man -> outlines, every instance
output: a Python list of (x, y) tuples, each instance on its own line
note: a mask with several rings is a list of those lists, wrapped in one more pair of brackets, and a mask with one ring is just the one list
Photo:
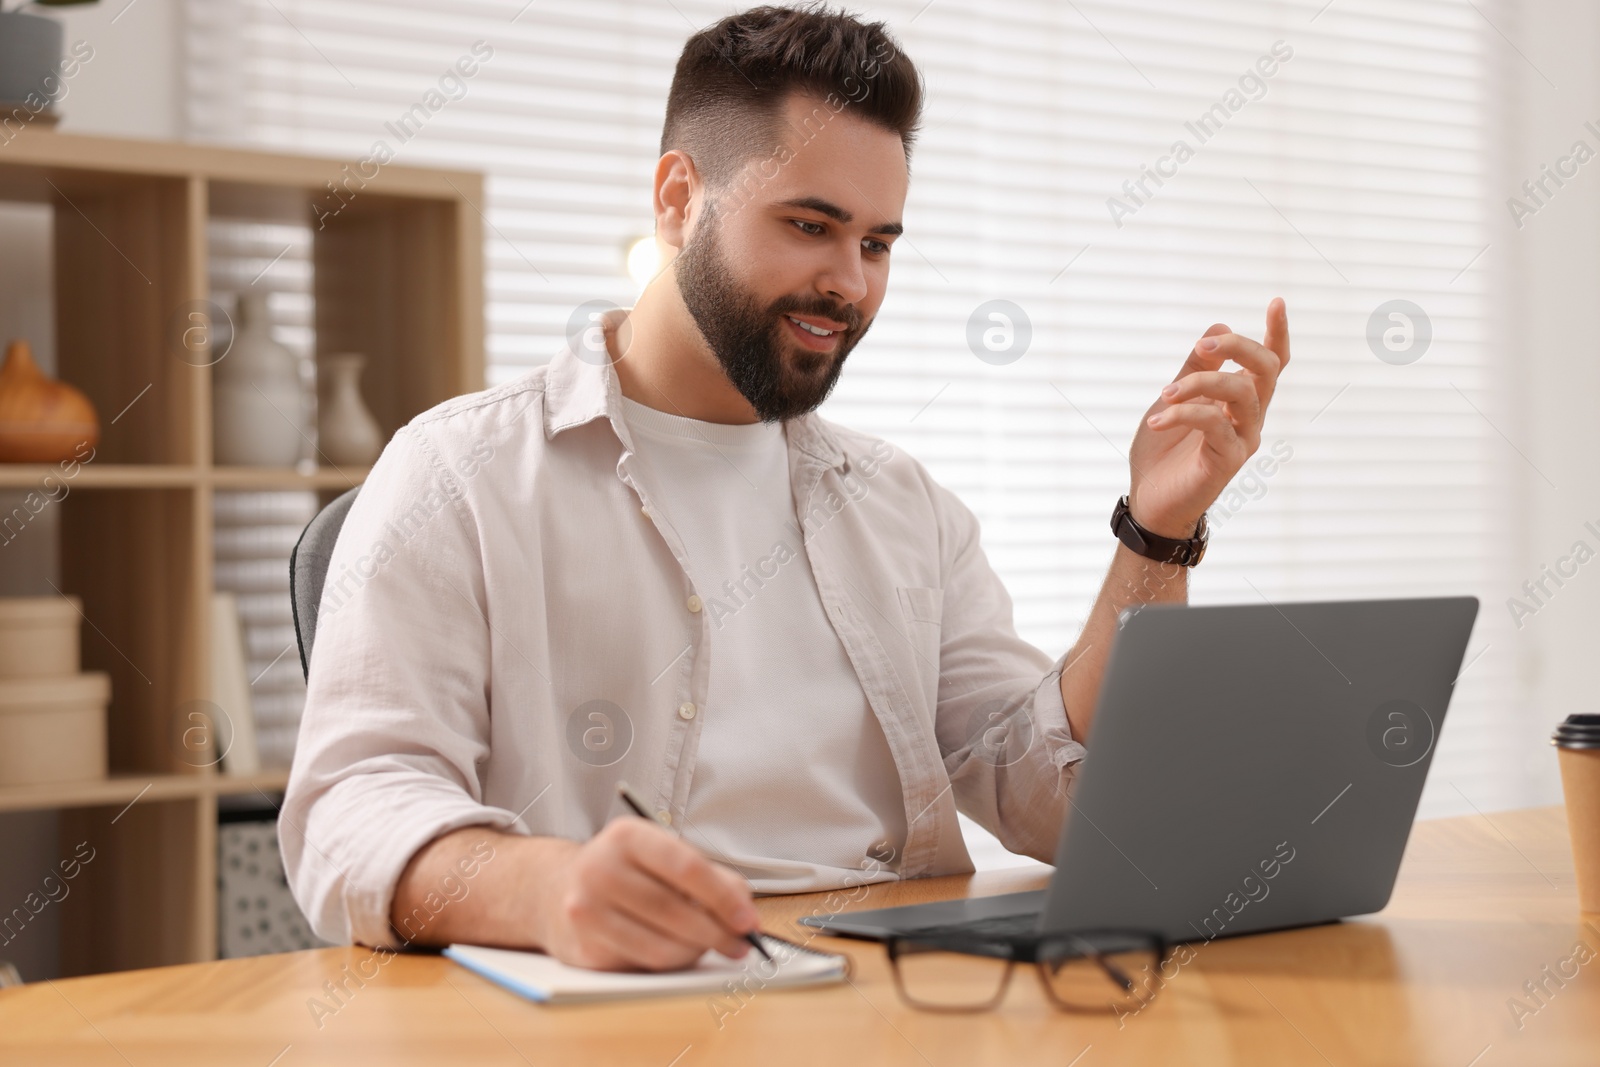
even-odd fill
[[(1121, 608), (1137, 602), (1184, 600), (1187, 568), (1203, 546), (1203, 513), (1259, 444), (1262, 418), (1290, 349), (1282, 301), (1269, 305), (1264, 344), (1213, 325), (1137, 428), (1111, 571), (1076, 646), (1054, 662), (1015, 634), (1009, 597), (985, 559), (973, 514), (908, 455), (814, 415), (883, 302), (922, 101), (919, 74), (882, 27), (826, 10), (761, 7), (723, 20), (688, 41), (673, 79), (652, 193), (657, 243), (668, 264), (628, 312), (604, 317), (593, 336), (516, 381), (434, 407), (395, 434), (350, 512), (331, 563), (281, 834), (290, 883), (319, 934), (373, 944), (471, 942), (541, 948), (569, 963), (600, 968), (679, 968), (711, 949), (741, 957), (756, 920), (750, 893), (803, 891), (971, 870), (955, 815), (963, 810), (1015, 851), (1051, 861)], [(641, 793), (661, 823), (619, 816), (618, 781)]]

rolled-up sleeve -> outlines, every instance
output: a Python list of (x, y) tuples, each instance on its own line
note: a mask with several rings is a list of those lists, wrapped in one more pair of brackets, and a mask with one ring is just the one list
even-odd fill
[(385, 449), (349, 512), (332, 555), (319, 612), (304, 712), (278, 830), (289, 885), (316, 933), (326, 940), (392, 947), (400, 943), (387, 919), (396, 883), (413, 854), (438, 835), (467, 825), (488, 824), (525, 830), (513, 812), (485, 805), (478, 768), (489, 751), (489, 640), (481, 549), (459, 482), (422, 424), (413, 423), (400, 430)]
[(1066, 653), (1052, 663), (1048, 655), (1021, 638), (1015, 630), (1012, 600), (981, 547), (978, 519), (952, 492), (932, 483), (941, 531), (944, 588), (940, 644), (940, 694), (936, 715), (936, 735), (958, 809), (995, 835), (1008, 850), (1052, 864), (1071, 789), (1087, 750), (1071, 734), (1059, 683)]

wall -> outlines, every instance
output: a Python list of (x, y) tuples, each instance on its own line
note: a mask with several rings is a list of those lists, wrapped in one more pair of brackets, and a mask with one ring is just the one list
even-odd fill
[[(1562, 188), (1546, 183), (1552, 195), (1517, 227), (1507, 209), (1500, 253), (1506, 256), (1505, 380), (1520, 416), (1503, 430), (1537, 469), (1526, 481), (1521, 500), (1524, 572), (1517, 581), (1538, 580), (1545, 565), (1554, 566), (1581, 540), (1600, 552), (1600, 536), (1584, 528), (1589, 521), (1600, 531), (1600, 424), (1595, 408), (1600, 394), (1600, 160), (1584, 163)], [(1504, 187), (1496, 202), (1515, 197), (1531, 205), (1520, 184), (1541, 175), (1541, 163), (1553, 166), (1581, 140), (1600, 153), (1600, 71), (1593, 58), (1600, 38), (1600, 9), (1578, 0), (1524, 5), (1519, 22), (1500, 25), (1524, 56), (1507, 49), (1506, 60), (1519, 75), (1520, 91), (1503, 116), (1511, 132)], [(1554, 752), (1545, 742), (1553, 725), (1571, 711), (1599, 711), (1600, 562), (1584, 563), (1562, 586), (1548, 580), (1536, 614), (1521, 617), (1522, 628), (1507, 627), (1518, 648), (1528, 699), (1518, 718), (1530, 745), (1524, 747), (1551, 803), (1560, 801)], [(1503, 601), (1482, 608), (1509, 618), (1510, 608)], [(1505, 593), (1533, 604), (1520, 588)]]
[(91, 6), (66, 8), (50, 15), (63, 23), (68, 46), (82, 39), (94, 48), (94, 57), (71, 82), (68, 95), (60, 104), (62, 131), (158, 139), (179, 139), (183, 134), (181, 48), (182, 0), (104, 0)]

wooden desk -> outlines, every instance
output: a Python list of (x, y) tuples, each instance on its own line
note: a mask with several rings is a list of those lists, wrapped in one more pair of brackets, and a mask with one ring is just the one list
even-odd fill
[[(524, 1001), (436, 956), (397, 956), (385, 964), (319, 1027), (307, 1005), (329, 981), (373, 956), (366, 948), (342, 948), (43, 982), (0, 993), (0, 1063), (286, 1067), (348, 1063), (609, 1064), (686, 1067), (710, 1064), (948, 1065), (1283, 1064), (1487, 1067), (1600, 1063), (1600, 915), (1579, 916), (1563, 814), (1554, 808), (1422, 823), (1415, 827), (1392, 905), (1376, 917), (1328, 926), (1203, 944), (1146, 1011), (1122, 1020), (1059, 1014), (1049, 1007), (1032, 976), (1020, 974), (1001, 1010), (965, 1018), (924, 1014), (901, 1006), (877, 946), (826, 938), (815, 943), (855, 957), (852, 983), (820, 989), (758, 992), (720, 1023), (704, 996), (549, 1009)], [(878, 885), (854, 908), (1036, 888), (1044, 879), (1033, 870)], [(791, 921), (818, 908), (823, 895), (768, 898), (759, 902), (769, 929), (798, 939), (811, 934)], [(1538, 1002), (1523, 987), (1571, 958), (1579, 941), (1589, 948), (1575, 975)], [(1515, 997), (1529, 1008), (1517, 1025), (1509, 1005)]]

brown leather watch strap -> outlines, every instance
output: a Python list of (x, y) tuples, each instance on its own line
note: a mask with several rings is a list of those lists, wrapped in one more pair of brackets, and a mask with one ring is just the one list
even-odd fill
[(1173, 539), (1154, 534), (1138, 524), (1131, 515), (1128, 495), (1123, 495), (1114, 509), (1111, 521), (1111, 528), (1121, 542), (1137, 554), (1156, 561), (1192, 567), (1199, 563), (1204, 556), (1208, 541), (1208, 525), (1206, 517), (1202, 515), (1194, 537), (1187, 539)]

